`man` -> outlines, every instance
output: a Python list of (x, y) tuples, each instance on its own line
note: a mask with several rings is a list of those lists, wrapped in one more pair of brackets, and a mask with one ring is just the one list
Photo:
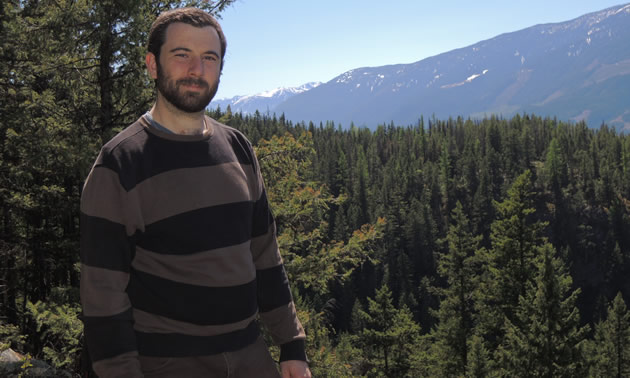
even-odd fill
[(81, 297), (87, 347), (96, 373), (102, 377), (278, 377), (278, 369), (260, 335), (256, 318), (260, 318), (281, 350), (280, 367), (283, 377), (310, 377), (304, 346), (305, 333), (297, 317), (276, 241), (274, 221), (269, 208), (258, 164), (251, 145), (242, 134), (204, 115), (204, 110), (216, 92), (227, 46), (220, 25), (206, 12), (193, 8), (173, 10), (160, 15), (153, 24), (149, 36), (146, 66), (157, 87), (156, 102), (150, 111), (116, 136), (103, 147), (86, 181), (81, 197)]

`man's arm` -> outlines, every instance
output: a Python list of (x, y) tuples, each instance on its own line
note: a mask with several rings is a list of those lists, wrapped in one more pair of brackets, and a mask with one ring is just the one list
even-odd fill
[(86, 345), (96, 373), (101, 377), (117, 376), (134, 377), (142, 377), (136, 344), (131, 305), (125, 291), (128, 283), (133, 246), (130, 235), (132, 227), (128, 226), (134, 218), (129, 213), (131, 204), (127, 198), (128, 192), (121, 186), (117, 173), (103, 164), (101, 155), (85, 183), (81, 198), (81, 285), (80, 289)]
[(277, 243), (275, 222), (270, 209), (258, 163), (252, 149), (254, 176), (256, 180), (256, 194), (252, 222), (252, 230), (251, 251), (256, 268), (258, 295), (258, 305), (261, 320), (265, 325), (274, 341), (281, 349), (280, 362), (289, 361), (302, 361), (306, 364), (305, 340), (306, 336), (298, 317), (292, 297), (287, 276), (282, 261)]
[(279, 345), (281, 350), (280, 361), (298, 360), (306, 361), (305, 344), (305, 332), (297, 316), (297, 312), (293, 301), (287, 276), (279, 252), (276, 237), (275, 224), (268, 207), (266, 196), (264, 190), (255, 208), (255, 221), (259, 225), (254, 227), (254, 233), (251, 244), (251, 248), (256, 268), (259, 312), (261, 319), (269, 331), (275, 343)]

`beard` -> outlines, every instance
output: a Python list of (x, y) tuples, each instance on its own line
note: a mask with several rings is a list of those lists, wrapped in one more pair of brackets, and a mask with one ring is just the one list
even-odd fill
[[(188, 113), (197, 113), (203, 111), (208, 105), (216, 93), (219, 85), (219, 78), (211, 86), (204, 80), (200, 78), (185, 78), (174, 81), (167, 75), (163, 71), (158, 62), (157, 67), (157, 74), (156, 85), (158, 90), (167, 101), (181, 111)], [(182, 85), (195, 85), (206, 89), (200, 92), (180, 90)]]

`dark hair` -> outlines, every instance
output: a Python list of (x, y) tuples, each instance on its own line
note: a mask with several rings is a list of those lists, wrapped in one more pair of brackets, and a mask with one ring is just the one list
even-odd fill
[(221, 48), (221, 63), (220, 67), (222, 71), (227, 43), (221, 27), (217, 20), (205, 11), (197, 8), (177, 8), (160, 14), (156, 20), (152, 24), (149, 34), (147, 46), (148, 51), (154, 54), (157, 60), (159, 60), (161, 46), (165, 43), (166, 30), (169, 25), (173, 23), (180, 22), (196, 27), (212, 26), (217, 32), (220, 40)]

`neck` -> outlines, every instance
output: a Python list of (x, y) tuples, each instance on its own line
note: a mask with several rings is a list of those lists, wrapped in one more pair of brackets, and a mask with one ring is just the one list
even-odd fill
[(154, 120), (175, 133), (187, 135), (202, 134), (206, 128), (206, 124), (204, 115), (204, 111), (193, 113), (184, 112), (176, 108), (162, 97), (158, 95), (157, 100), (150, 112)]

